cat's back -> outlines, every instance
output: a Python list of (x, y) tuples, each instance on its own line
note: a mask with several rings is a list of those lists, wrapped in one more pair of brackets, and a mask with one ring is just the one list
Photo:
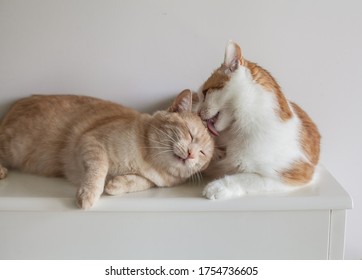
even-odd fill
[(26, 119), (28, 123), (41, 121), (46, 122), (52, 122), (55, 124), (71, 119), (79, 119), (77, 120), (100, 118), (103, 116), (118, 115), (123, 115), (124, 117), (137, 115), (137, 112), (129, 108), (107, 101), (87, 96), (67, 95), (34, 95), (19, 100), (13, 104), (8, 113), (4, 117), (1, 124), (2, 127), (15, 124)]
[(115, 103), (87, 96), (67, 95), (34, 95), (29, 97), (18, 100), (10, 109), (3, 119), (0, 128), (2, 131), (24, 133), (29, 137), (33, 134), (40, 133), (47, 136), (62, 134), (66, 132), (78, 130), (80, 132), (86, 129), (90, 126), (113, 121), (115, 119), (136, 119), (140, 114), (134, 110)]
[(92, 129), (117, 120), (128, 121), (137, 119), (140, 114), (134, 110), (111, 102), (91, 97), (72, 95), (35, 95), (18, 100), (3, 117), (0, 127), (0, 160), (5, 164), (9, 166), (47, 175), (62, 175), (62, 164), (59, 156), (71, 139), (75, 139), (79, 137), (88, 130)]

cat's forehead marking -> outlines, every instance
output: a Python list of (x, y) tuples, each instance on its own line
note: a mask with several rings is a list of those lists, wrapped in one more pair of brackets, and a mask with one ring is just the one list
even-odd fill
[(203, 93), (205, 93), (210, 89), (220, 89), (224, 87), (225, 85), (230, 79), (229, 75), (228, 75), (224, 72), (226, 71), (226, 67), (223, 65), (222, 65), (217, 69), (216, 69), (212, 75), (207, 79), (203, 86)]

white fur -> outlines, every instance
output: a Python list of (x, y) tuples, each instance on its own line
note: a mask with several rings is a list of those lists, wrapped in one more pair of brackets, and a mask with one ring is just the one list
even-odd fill
[(286, 170), (297, 159), (307, 160), (302, 150), (299, 140), (299, 134), (301, 122), (293, 111), (293, 118), (282, 122), (277, 114), (277, 100), (275, 94), (268, 91), (253, 80), (250, 71), (245, 67), (240, 65), (231, 75), (231, 79), (224, 88), (207, 94), (205, 100), (200, 92), (200, 100), (204, 100), (199, 106), (199, 111), (202, 118), (207, 119), (211, 118), (219, 112), (219, 117), (214, 127), (220, 132), (220, 136), (216, 138), (216, 146), (227, 146), (226, 158), (217, 161), (213, 161), (210, 165), (210, 173), (225, 174), (237, 173), (233, 175), (225, 176), (208, 184), (203, 192), (208, 199), (217, 199), (241, 196), (247, 194), (254, 194), (279, 191), (286, 191), (292, 189), (281, 182), (278, 171)]

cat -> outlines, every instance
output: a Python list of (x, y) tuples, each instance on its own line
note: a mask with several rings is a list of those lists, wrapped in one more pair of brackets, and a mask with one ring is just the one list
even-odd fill
[(320, 134), (317, 127), (306, 113), (296, 104), (287, 100), (276, 81), (269, 72), (256, 64), (245, 59), (238, 44), (230, 41), (226, 47), (224, 61), (220, 67), (214, 71), (201, 87), (194, 99), (196, 101), (193, 110), (197, 111), (201, 118), (207, 125), (210, 132), (215, 136), (215, 151), (219, 154), (213, 159), (204, 173), (214, 179), (204, 187), (203, 195), (210, 199), (220, 199), (243, 196), (249, 194), (257, 194), (289, 191), (297, 188), (291, 186), (304, 186), (309, 184), (315, 176), (320, 154)]
[(0, 178), (6, 178), (8, 167), (45, 176), (62, 176), (78, 186), (76, 203), (80, 208), (87, 209), (93, 206), (103, 192), (111, 195), (144, 190), (154, 186), (167, 187), (179, 184), (207, 167), (213, 154), (214, 142), (207, 129), (197, 114), (191, 112), (192, 104), (192, 95), (190, 90), (185, 90), (179, 94), (167, 111), (158, 111), (152, 115), (140, 113), (130, 108), (106, 101), (90, 97), (71, 95), (36, 95), (17, 101), (4, 117), (0, 125)]

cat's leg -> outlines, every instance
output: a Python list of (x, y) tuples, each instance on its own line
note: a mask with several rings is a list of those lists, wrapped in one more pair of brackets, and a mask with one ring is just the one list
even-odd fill
[(108, 171), (108, 159), (106, 153), (100, 145), (96, 144), (87, 144), (83, 146), (81, 145), (79, 152), (80, 160), (82, 167), (83, 171), (83, 175), (81, 179), (80, 186), (77, 193), (77, 205), (81, 208), (88, 209), (94, 205), (94, 204), (100, 197), (103, 192), (106, 178)]
[(150, 188), (156, 185), (143, 177), (137, 175), (129, 174), (130, 175), (125, 175), (117, 176), (111, 179), (107, 184), (105, 188), (105, 192), (108, 194), (113, 195), (118, 195), (124, 193), (142, 191)]
[(228, 175), (222, 178), (215, 180), (211, 182), (204, 188), (203, 195), (210, 199), (225, 199), (235, 197), (239, 197), (250, 194), (259, 194), (277, 192), (286, 192), (295, 189), (295, 187), (288, 186), (284, 184), (278, 180), (273, 178), (263, 176), (259, 174), (253, 173), (240, 173), (238, 174)]
[(6, 178), (7, 174), (8, 174), (8, 169), (4, 167), (4, 166), (0, 164), (0, 180)]
[(2, 162), (4, 161), (5, 155), (5, 151), (8, 149), (4, 148), (8, 146), (4, 143), (6, 143), (6, 139), (3, 138), (5, 138), (4, 131), (0, 131), (0, 179), (4, 179), (7, 176), (8, 170), (7, 168), (3, 166)]

